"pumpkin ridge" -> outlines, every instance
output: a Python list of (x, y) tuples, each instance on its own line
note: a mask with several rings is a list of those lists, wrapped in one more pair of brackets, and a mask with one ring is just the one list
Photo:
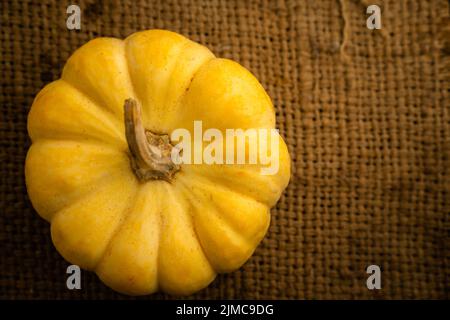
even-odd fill
[[(201, 240), (195, 225), (196, 225), (194, 216), (197, 211), (201, 210), (194, 203), (193, 198), (196, 198), (189, 189), (186, 185), (186, 182), (180, 181), (185, 191), (186, 197), (190, 205), (190, 217), (191, 215), (193, 229), (197, 239), (208, 261), (215, 272), (220, 273), (229, 272), (226, 270), (221, 270), (217, 268), (217, 263), (212, 263), (211, 259), (204, 248), (203, 244)], [(234, 228), (227, 220), (223, 218), (220, 212), (215, 205), (209, 204), (208, 206), (214, 214), (225, 226), (225, 228), (229, 230), (230, 234), (237, 239), (240, 244), (252, 249), (251, 250), (244, 260), (244, 263), (250, 257), (256, 248), (256, 246), (254, 246), (238, 232)], [(239, 268), (239, 266), (233, 269)]]
[(199, 237), (197, 229), (196, 230), (193, 214), (192, 212), (195, 211), (194, 205), (193, 205), (191, 200), (190, 197), (187, 197), (187, 202), (188, 200), (189, 206), (188, 215), (190, 216), (192, 228), (197, 242), (198, 242), (203, 254), (208, 262), (210, 266), (215, 273), (219, 273), (216, 269), (215, 265), (211, 260), (208, 254), (207, 254), (203, 244)]
[[(152, 107), (151, 105), (147, 105), (142, 103), (143, 99), (138, 96), (138, 91), (135, 89), (136, 85), (131, 74), (130, 62), (130, 58), (128, 52), (129, 39), (138, 34), (139, 32), (132, 34), (123, 40), (124, 46), (124, 51), (127, 68), (130, 81), (133, 89), (134, 95), (137, 99), (134, 99), (142, 106), (143, 120), (144, 125), (147, 121), (152, 122), (154, 121), (153, 116), (151, 111)], [(178, 44), (174, 47), (176, 57), (173, 61), (169, 66), (171, 70), (171, 75), (170, 73), (169, 79), (171, 78), (174, 67), (175, 68), (177, 61), (181, 55), (184, 47), (190, 40), (183, 36), (179, 35), (183, 38), (183, 42)], [(166, 85), (163, 102), (163, 107), (165, 107), (169, 90), (168, 86)], [(140, 32), (157, 31), (168, 31), (157, 29), (152, 29), (154, 30), (142, 31)], [(168, 134), (165, 132), (157, 132), (153, 131), (151, 132), (161, 134), (161, 133)], [(149, 130), (148, 127), (144, 129)], [(133, 97), (127, 97), (130, 98), (135, 98)]]
[[(115, 117), (113, 117), (96, 103), (72, 84), (62, 79), (59, 79), (46, 85), (34, 100), (28, 115), (28, 119), (27, 130), (32, 142), (43, 139), (58, 140), (62, 135), (62, 140), (76, 140), (76, 137), (106, 143), (109, 145), (115, 145), (116, 141), (125, 145), (124, 137), (119, 129), (120, 123)], [(82, 132), (74, 132), (66, 131), (63, 126), (58, 137), (47, 134), (49, 132), (38, 130), (43, 128), (41, 121), (43, 115), (45, 121), (50, 120), (49, 124), (58, 126), (62, 123), (54, 122), (58, 115), (57, 111), (53, 110), (53, 116), (49, 118), (45, 118), (45, 103), (39, 99), (50, 99), (55, 100), (57, 97), (63, 101), (63, 105), (70, 105), (72, 102), (65, 102), (65, 97), (61, 95), (62, 86), (67, 86), (63, 89), (69, 89), (74, 91), (70, 93), (78, 95), (74, 100), (82, 105), (86, 103), (89, 105), (82, 111), (87, 119), (95, 120), (91, 125), (95, 127), (95, 122), (100, 122), (107, 123), (107, 126), (97, 127), (98, 133), (102, 136), (108, 136), (106, 140), (98, 136), (92, 135), (83, 136)]]
[(96, 270), (100, 262), (103, 260), (111, 245), (112, 241), (118, 233), (122, 228), (125, 222), (129, 216), (131, 212), (138, 194), (141, 186), (138, 185), (134, 193), (134, 196), (129, 199), (129, 203), (128, 204), (124, 209), (121, 215), (121, 218), (119, 222), (111, 234), (104, 249), (104, 250), (94, 265), (92, 269), (93, 271), (97, 273)]
[[(92, 190), (88, 190), (88, 191), (83, 192), (75, 196), (70, 202), (54, 211), (49, 214), (50, 217), (49, 222), (53, 220), (57, 213), (66, 209), (80, 201), (88, 197), (90, 192), (92, 192)], [(95, 184), (99, 185), (109, 177), (111, 177), (111, 174), (107, 173), (106, 173), (94, 181), (90, 181), (89, 184)]]
[[(88, 190), (82, 193), (81, 193), (65, 205), (51, 213), (50, 212), (51, 218), (50, 216), (49, 222), (51, 223), (52, 221), (59, 212), (64, 210), (93, 195), (91, 195), (92, 190)], [(119, 176), (120, 178), (121, 173), (117, 172), (112, 175), (111, 176), (111, 171), (107, 171), (109, 172), (106, 172), (97, 179), (93, 181), (90, 181), (85, 185), (90, 184), (94, 185), (96, 184), (101, 186), (100, 189), (105, 188), (107, 188), (102, 186), (106, 183), (102, 182), (107, 182), (108, 178), (114, 177), (115, 178)], [(120, 168), (121, 165), (119, 163), (115, 165), (110, 168)]]
[[(129, 222), (131, 214), (136, 210), (138, 210), (138, 206), (136, 205), (136, 201), (139, 196), (144, 196), (148, 194), (146, 188), (148, 188), (148, 184), (138, 185), (135, 196), (131, 201), (131, 205), (128, 209), (129, 213), (125, 214), (121, 222), (117, 227), (117, 230), (114, 231), (105, 249), (105, 251), (100, 258), (94, 268), (94, 271), (101, 280), (103, 281), (100, 276), (98, 268), (102, 263), (107, 253), (111, 250), (112, 246), (118, 235), (123, 229), (126, 223)], [(160, 208), (157, 208), (158, 224), (158, 237), (156, 249), (156, 261), (158, 262), (159, 253), (160, 247), (161, 227), (161, 212)], [(159, 265), (157, 262), (155, 266), (155, 270), (156, 288), (154, 292), (159, 291), (159, 283), (158, 279)], [(159, 197), (156, 196), (151, 200), (160, 203)]]
[[(162, 225), (162, 221), (163, 217), (162, 216), (162, 212), (161, 208), (158, 208), (158, 235), (156, 264), (156, 291), (158, 291), (161, 289), (160, 284), (159, 278), (160, 262), (160, 255), (161, 243)], [(164, 186), (165, 181), (161, 181), (161, 182)], [(162, 188), (158, 188), (159, 193), (161, 191), (160, 189)]]
[[(268, 210), (270, 215), (270, 209), (267, 204), (263, 203), (256, 199), (245, 194), (241, 193), (221, 184), (214, 183), (207, 178), (200, 175), (194, 174), (194, 177), (190, 176), (190, 181), (195, 180), (202, 190), (206, 190), (208, 186), (214, 186), (214, 188), (221, 189), (228, 193), (237, 195), (243, 199), (243, 200), (252, 201), (262, 206)], [(233, 231), (239, 234), (238, 230), (233, 230), (237, 227), (226, 218), (221, 218)], [(219, 216), (220, 216), (223, 209), (219, 208), (215, 201), (211, 201), (211, 206), (217, 211)], [(192, 185), (192, 183), (181, 181), (188, 192), (192, 194), (187, 185)], [(198, 196), (192, 195), (193, 198)], [(248, 239), (243, 239), (246, 241)]]
[[(109, 108), (107, 104), (102, 100), (92, 96), (86, 92), (76, 84), (71, 82), (69, 77), (68, 80), (66, 74), (66, 69), (69, 63), (73, 57), (77, 52), (77, 51), (81, 49), (90, 43), (94, 41), (104, 40), (108, 40), (117, 41), (117, 44), (121, 44), (125, 47), (122, 40), (116, 38), (108, 37), (100, 37), (91, 40), (86, 43), (75, 51), (69, 58), (64, 66), (60, 79), (64, 81), (69, 84), (76, 89), (91, 101), (109, 113), (115, 118), (120, 121), (121, 120), (116, 118), (122, 114), (117, 111), (112, 110), (114, 109)], [(125, 61), (127, 66), (128, 68), (128, 63), (129, 62)]]
[(182, 103), (187, 93), (190, 89), (193, 82), (196, 76), (199, 74), (200, 70), (212, 61), (217, 59), (219, 58), (213, 57), (212, 58), (205, 61), (196, 69), (190, 78), (188, 84), (185, 89), (177, 100), (175, 104), (174, 103), (174, 108), (179, 108)]
[[(115, 128), (120, 128), (121, 122), (114, 113), (113, 111), (108, 108), (104, 106), (104, 104), (83, 91), (83, 90), (74, 84), (67, 80), (61, 77), (59, 80), (63, 81), (69, 85), (73, 88), (82, 96), (92, 103), (92, 104), (96, 106), (99, 112), (103, 113), (109, 120), (115, 124)], [(125, 141), (124, 138), (124, 134), (121, 134), (120, 129), (116, 129), (118, 134), (122, 139), (121, 140)]]
[[(59, 253), (69, 262), (80, 265), (83, 268), (90, 271), (94, 270), (99, 260), (94, 260), (96, 257), (90, 257), (90, 260), (86, 263), (80, 263), (80, 261), (76, 261), (71, 258), (67, 257), (67, 254), (71, 252), (84, 253), (77, 248), (66, 246), (68, 242), (57, 242), (61, 245), (56, 247), (54, 228), (56, 224), (55, 219), (60, 215), (69, 213), (74, 219), (76, 215), (79, 222), (80, 209), (84, 206), (97, 198), (99, 193), (104, 193), (113, 185), (118, 185), (121, 180), (125, 179), (127, 175), (131, 177), (127, 170), (123, 170), (121, 174), (117, 175), (115, 181), (111, 181), (97, 188), (95, 192), (75, 202), (61, 210), (58, 211), (53, 217), (51, 223), (51, 230), (52, 240)], [(125, 198), (130, 201), (116, 202), (116, 204), (123, 203), (122, 209), (115, 212), (115, 217), (119, 219), (116, 223), (117, 224), (111, 231), (110, 237), (114, 234), (117, 229), (117, 226), (121, 225), (124, 214), (129, 206), (131, 200), (134, 199), (132, 188), (128, 188), (129, 191)], [(100, 259), (103, 255), (105, 251), (101, 251), (101, 246), (97, 243), (94, 247), (99, 248), (100, 254), (96, 259)], [(136, 181), (132, 179), (128, 180), (128, 181), (133, 183), (134, 193), (136, 192), (138, 186)], [(110, 239), (107, 239), (103, 244), (105, 249), (108, 246)], [(70, 250), (60, 250), (65, 247), (66, 249), (70, 247)], [(89, 213), (92, 215), (98, 214), (96, 212)], [(104, 215), (103, 220), (107, 220)], [(79, 211), (77, 212), (72, 210), (74, 209)]]
[(213, 177), (208, 176), (198, 172), (188, 170), (188, 175), (193, 175), (194, 179), (201, 180), (205, 180), (200, 183), (205, 184), (207, 182), (223, 189), (228, 191), (228, 192), (237, 194), (245, 199), (249, 199), (254, 201), (262, 205), (268, 207), (266, 206), (272, 207), (267, 203), (265, 203), (255, 198), (250, 195), (245, 193), (240, 190), (233, 189), (229, 186), (225, 185), (225, 184), (212, 181)]
[[(119, 175), (121, 167), (126, 164), (122, 160), (122, 158), (114, 157), (112, 162), (108, 163), (108, 170), (106, 170), (99, 176), (96, 179), (88, 181), (79, 186), (76, 190), (80, 187), (84, 187), (88, 185), (93, 185), (98, 183), (101, 185), (103, 185), (102, 181), (107, 180), (106, 178), (109, 177)], [(68, 203), (64, 205), (55, 210), (51, 210), (45, 214), (40, 215), (41, 217), (50, 222), (55, 214), (60, 211), (78, 201), (80, 201), (92, 191), (90, 189), (83, 192), (77, 191), (72, 194), (79, 194), (66, 202)], [(79, 143), (78, 141), (68, 140), (64, 140), (50, 139), (44, 138), (46, 139), (40, 139), (34, 142), (30, 148), (37, 148), (41, 145), (50, 147), (53, 143)], [(104, 147), (117, 154), (121, 154), (121, 152), (115, 148), (106, 144), (96, 142), (98, 143), (87, 142), (81, 143), (84, 145), (88, 145), (93, 146), (100, 145)], [(30, 169), (28, 168), (29, 162), (28, 156), (29, 158), (30, 153), (28, 153), (27, 156), (25, 168), (25, 172)], [(33, 205), (34, 200), (30, 194), (30, 199)], [(28, 177), (27, 179), (28, 174), (26, 174), (26, 182), (28, 186), (30, 182), (27, 183)], [(114, 174), (112, 175), (110, 174), (113, 169)]]
[[(194, 177), (190, 176), (190, 180), (196, 180), (198, 185), (199, 185), (202, 190), (206, 190), (209, 185), (213, 186), (213, 188), (221, 189), (227, 191), (225, 192), (237, 195), (245, 200), (252, 201), (253, 201), (264, 207), (267, 207), (267, 204), (261, 202), (254, 198), (244, 194), (242, 194), (226, 186), (224, 186), (220, 184), (214, 183), (208, 179), (200, 175), (195, 175)], [(181, 182), (184, 186), (184, 187), (191, 195), (191, 197), (195, 197), (196, 198), (198, 196), (192, 195), (192, 193), (189, 189), (189, 185), (193, 185), (193, 183), (185, 182), (186, 181), (181, 181)], [(212, 201), (213, 205), (218, 211), (220, 211), (216, 205), (214, 205), (214, 200), (213, 203)], [(199, 188), (194, 186), (195, 188), (199, 189)], [(231, 224), (230, 227), (232, 227)]]
[[(203, 246), (196, 231), (192, 213), (191, 212), (192, 206), (193, 208), (192, 203), (189, 196), (185, 196), (186, 194), (186, 190), (182, 191), (183, 192), (177, 191), (179, 192), (183, 195), (184, 195), (187, 202), (190, 210), (186, 210), (186, 214), (190, 217), (191, 226), (193, 230), (193, 235), (194, 233), (197, 242), (198, 242), (203, 254), (214, 272), (217, 273), (217, 271), (207, 255)], [(182, 188), (185, 189), (185, 185), (181, 185)], [(168, 192), (173, 192), (173, 189)], [(180, 181), (179, 179), (180, 183), (183, 183)], [(167, 189), (169, 189), (168, 186)]]
[(117, 147), (117, 145), (114, 145), (106, 141), (105, 141), (90, 137), (86, 137), (86, 138), (80, 136), (74, 135), (70, 136), (70, 135), (65, 136), (61, 135), (61, 138), (51, 137), (43, 137), (35, 140), (32, 144), (49, 141), (47, 142), (57, 141), (64, 142), (64, 141), (77, 143), (95, 145), (109, 147), (120, 153), (122, 152), (126, 152), (126, 150)]
[[(224, 224), (239, 240), (247, 245), (251, 246), (248, 240), (238, 232), (229, 220), (225, 218), (218, 207), (214, 203), (210, 204), (209, 203), (209, 207), (216, 213), (214, 213)], [(191, 205), (194, 212), (198, 210), (192, 199), (198, 197), (191, 192), (188, 186), (189, 183), (185, 182), (181, 177), (180, 181), (185, 191), (186, 197)], [(195, 222), (193, 226), (200, 244), (202, 245), (196, 230), (195, 229)], [(192, 214), (193, 220), (195, 215)], [(205, 254), (209, 260), (208, 257), (205, 252)]]
[[(205, 60), (199, 65), (197, 67), (192, 73), (184, 89), (181, 93), (175, 100), (172, 106), (173, 110), (177, 110), (180, 106), (183, 100), (190, 88), (194, 79), (201, 69), (206, 65), (212, 60), (217, 59), (211, 51), (212, 56), (206, 60)], [(180, 58), (182, 58), (184, 53), (189, 46), (194, 46), (199, 44), (187, 38), (186, 39), (187, 41), (183, 44), (182, 49), (180, 53), (177, 57), (176, 61), (174, 64), (172, 72), (168, 82), (168, 86), (172, 85), (174, 73), (174, 70), (180, 62)], [(167, 97), (169, 90), (167, 90), (165, 100), (165, 104), (167, 104)], [(166, 108), (168, 107), (170, 106), (166, 106)]]
[(170, 76), (169, 76), (165, 91), (163, 102), (163, 108), (166, 109), (168, 108), (167, 103), (168, 97), (171, 81), (173, 77), (175, 68), (179, 62), (180, 58), (183, 56), (185, 48), (190, 44), (190, 40), (186, 38), (185, 39), (184, 43), (178, 45), (176, 58), (175, 58), (173, 63), (171, 66)]
[[(137, 91), (135, 87), (135, 83), (131, 74), (130, 63), (129, 58), (127, 52), (127, 43), (126, 39), (122, 41), (124, 44), (124, 57), (126, 64), (127, 75), (130, 81), (131, 87), (131, 89), (133, 97), (129, 97), (126, 99), (130, 99), (131, 98), (135, 100), (138, 105), (143, 106), (142, 101), (138, 95)], [(125, 130), (123, 133), (125, 134)]]
[[(172, 186), (167, 183), (163, 183), (161, 186), (165, 189), (171, 200), (175, 200), (180, 198), (184, 200), (184, 206), (180, 205), (189, 222), (189, 226), (187, 226), (193, 230), (192, 234), (194, 235), (194, 239), (198, 244), (201, 254), (205, 259), (207, 263), (213, 274), (213, 278), (208, 282), (203, 284), (202, 287), (197, 287), (194, 292), (196, 292), (208, 286), (217, 276), (217, 272), (206, 254), (204, 249), (200, 241), (196, 232), (195, 227), (192, 216), (190, 212), (190, 207), (191, 205), (188, 198), (185, 196), (184, 192), (176, 187)], [(160, 252), (162, 251), (158, 247), (158, 265), (157, 269), (160, 270), (161, 256)], [(161, 210), (161, 218), (160, 220), (161, 226), (163, 222), (163, 210)], [(182, 295), (188, 294), (192, 294), (193, 292), (189, 293), (182, 293)], [(157, 287), (161, 288), (160, 281)], [(162, 225), (161, 230), (160, 236), (161, 238), (162, 232)], [(161, 240), (158, 244), (161, 245)]]

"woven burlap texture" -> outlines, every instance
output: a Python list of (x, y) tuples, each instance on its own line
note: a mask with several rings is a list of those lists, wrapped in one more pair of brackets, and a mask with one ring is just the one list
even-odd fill
[[(90, 39), (99, 36), (125, 37), (135, 31), (157, 28), (173, 30), (207, 46), (218, 56), (233, 59), (246, 67), (259, 79), (270, 95), (276, 108), (277, 126), (287, 142), (292, 159), (291, 182), (276, 207), (272, 209), (272, 222), (267, 235), (249, 261), (239, 271), (220, 276), (207, 288), (191, 298), (314, 299), (331, 299), (448, 298), (449, 253), (448, 248), (450, 201), (449, 152), (450, 148), (449, 63), (449, 10), (447, 1), (376, 1), (382, 10), (382, 30), (369, 30), (366, 26), (368, 2), (352, 0), (330, 1), (227, 1), (77, 1), (82, 10), (81, 31), (69, 31), (66, 27), (68, 1), (25, 1), (3, 0), (1, 4), (1, 119), (0, 298), (59, 298), (70, 299), (128, 298), (109, 289), (92, 273), (82, 272), (82, 289), (71, 291), (66, 288), (66, 269), (69, 264), (56, 252), (51, 241), (49, 224), (36, 214), (27, 196), (23, 173), (26, 153), (30, 144), (26, 129), (27, 115), (34, 97), (44, 85), (58, 78), (65, 62), (72, 52)], [(368, 290), (366, 286), (366, 266), (378, 264), (382, 271), (382, 290)], [(162, 293), (143, 298), (171, 298)]]

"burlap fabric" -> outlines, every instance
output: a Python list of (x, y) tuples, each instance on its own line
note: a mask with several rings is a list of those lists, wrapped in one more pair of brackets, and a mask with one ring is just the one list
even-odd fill
[[(219, 277), (207, 288), (192, 298), (334, 299), (339, 298), (448, 298), (450, 185), (449, 162), (450, 141), (449, 68), (449, 9), (447, 1), (376, 1), (382, 10), (382, 29), (371, 31), (366, 26), (368, 1), (283, 1), (76, 1), (82, 9), (81, 31), (68, 31), (66, 25), (68, 1), (27, 1), (1, 0), (1, 124), (0, 297), (10, 299), (66, 298), (128, 298), (107, 288), (92, 273), (82, 273), (82, 291), (69, 291), (65, 287), (67, 262), (60, 257), (51, 242), (49, 225), (37, 216), (27, 197), (23, 174), (25, 156), (29, 145), (26, 129), (27, 115), (34, 96), (46, 84), (58, 78), (66, 60), (74, 50), (90, 39), (99, 36), (125, 37), (138, 30), (160, 28), (176, 31), (207, 46), (218, 56), (236, 60), (254, 73), (272, 97), (277, 113), (277, 125), (288, 144), (292, 160), (292, 181), (278, 204), (272, 211), (272, 222), (268, 233), (254, 255), (239, 271)], [(366, 286), (366, 267), (373, 263), (382, 268), (382, 289), (370, 291)], [(170, 298), (166, 295), (158, 294), (145, 298)]]

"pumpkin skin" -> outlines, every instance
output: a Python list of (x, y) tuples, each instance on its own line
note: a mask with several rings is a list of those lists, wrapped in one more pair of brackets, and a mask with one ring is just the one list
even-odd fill
[(161, 30), (136, 32), (124, 40), (112, 38), (97, 38), (78, 48), (66, 63), (61, 78), (45, 86), (35, 98), (28, 117), (28, 130), (32, 143), (27, 155), (25, 170), (27, 188), (32, 204), (41, 217), (50, 222), (52, 240), (59, 253), (68, 261), (85, 269), (95, 271), (105, 284), (117, 291), (132, 295), (142, 295), (161, 291), (182, 295), (194, 293), (210, 284), (217, 274), (236, 270), (250, 257), (268, 229), (271, 209), (276, 203), (290, 178), (290, 159), (286, 145), (279, 136), (279, 169), (276, 175), (261, 175), (259, 165), (183, 164), (170, 182), (163, 180), (139, 181), (131, 168), (124, 122), (124, 100), (131, 98), (139, 102), (142, 109), (142, 123), (146, 130), (167, 134), (178, 128), (192, 129), (193, 120), (203, 120), (203, 128), (217, 128), (223, 131), (227, 128), (275, 128), (275, 114), (271, 100), (255, 77), (236, 62), (217, 58), (205, 47), (173, 32)]

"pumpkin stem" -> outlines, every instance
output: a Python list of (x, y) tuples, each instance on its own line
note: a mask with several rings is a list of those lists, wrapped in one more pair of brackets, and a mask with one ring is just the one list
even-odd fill
[(126, 137), (130, 152), (131, 166), (136, 176), (142, 183), (151, 180), (164, 180), (170, 182), (176, 172), (180, 169), (179, 165), (174, 164), (171, 157), (171, 152), (173, 147), (170, 142), (168, 135), (155, 134), (148, 130), (144, 129), (141, 119), (141, 108), (134, 99), (126, 99), (124, 105), (124, 116)]

